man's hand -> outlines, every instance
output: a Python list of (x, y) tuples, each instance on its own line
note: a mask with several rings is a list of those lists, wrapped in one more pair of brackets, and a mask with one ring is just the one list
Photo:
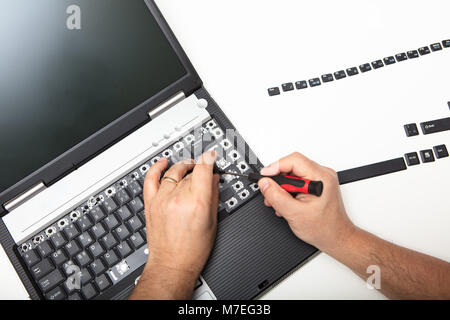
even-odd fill
[[(167, 159), (163, 158), (151, 167), (145, 179), (144, 192), (144, 197), (146, 217), (147, 237), (149, 248), (148, 262), (138, 286), (131, 298), (140, 299), (190, 299), (195, 283), (208, 258), (214, 243), (217, 225), (218, 191), (219, 176), (213, 174), (213, 167), (215, 159), (215, 151), (203, 155), (196, 165), (193, 161), (184, 161), (174, 165), (163, 176), (171, 179), (160, 179), (162, 171), (167, 168)], [(185, 175), (192, 170), (192, 174)]]
[(312, 180), (322, 181), (324, 185), (323, 194), (319, 197), (303, 194), (299, 194), (294, 198), (271, 179), (267, 178), (259, 180), (259, 186), (265, 198), (265, 204), (274, 208), (277, 215), (286, 219), (292, 230), (299, 238), (323, 251), (327, 251), (342, 244), (342, 240), (347, 238), (356, 229), (347, 216), (341, 196), (336, 172), (331, 169), (321, 166), (299, 153), (294, 153), (265, 168), (261, 171), (262, 175), (271, 176), (283, 173), (291, 173), (296, 176)]

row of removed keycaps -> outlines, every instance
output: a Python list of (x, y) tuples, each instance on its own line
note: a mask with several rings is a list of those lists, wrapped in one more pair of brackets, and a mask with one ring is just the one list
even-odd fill
[[(409, 59), (414, 59), (432, 52), (442, 50), (442, 46), (446, 48), (450, 48), (450, 39), (442, 41), (442, 43), (434, 43), (429, 46), (422, 47), (417, 50), (412, 50), (405, 53), (400, 53), (394, 56), (390, 56), (383, 59), (374, 61), (370, 64), (366, 63), (359, 66), (359, 70), (363, 73), (389, 65)], [(309, 87), (315, 87), (328, 82), (334, 81), (334, 79), (339, 80), (347, 77), (348, 76), (353, 76), (359, 74), (358, 68), (356, 67), (346, 68), (346, 71), (342, 70), (334, 72), (334, 78), (332, 73), (322, 75), (321, 78), (313, 78), (308, 81), (304, 80), (295, 82), (295, 88), (299, 90), (307, 88), (309, 82)], [(294, 90), (294, 84), (290, 82), (282, 84), (282, 90), (286, 92)], [(274, 87), (268, 89), (269, 96), (275, 96), (280, 94), (280, 87)]]

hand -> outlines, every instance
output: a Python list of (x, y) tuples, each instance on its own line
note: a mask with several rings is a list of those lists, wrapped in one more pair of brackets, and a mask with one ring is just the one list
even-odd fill
[(331, 251), (334, 247), (339, 246), (356, 228), (347, 216), (340, 192), (338, 179), (336, 172), (331, 169), (321, 166), (302, 155), (298, 153), (294, 153), (265, 168), (261, 171), (261, 175), (272, 176), (282, 173), (286, 174), (290, 173), (299, 177), (323, 182), (324, 188), (321, 197), (305, 194), (298, 194), (295, 198), (269, 178), (259, 180), (259, 186), (265, 198), (265, 204), (274, 208), (277, 215), (286, 219), (295, 235), (304, 241), (326, 252)]
[[(163, 158), (152, 166), (146, 176), (144, 187), (144, 196), (149, 253), (148, 262), (144, 273), (150, 273), (149, 277), (162, 283), (168, 288), (160, 288), (159, 292), (165, 290), (166, 294), (162, 294), (155, 298), (176, 299), (187, 299), (192, 292), (196, 281), (207, 260), (212, 249), (215, 238), (217, 226), (218, 192), (218, 185), (219, 177), (213, 174), (213, 167), (216, 155), (214, 151), (205, 154), (201, 157), (196, 166), (192, 159), (175, 164), (163, 175), (179, 182), (177, 183), (168, 179), (160, 179), (162, 171), (167, 167), (167, 159)], [(192, 174), (185, 175), (192, 170)]]

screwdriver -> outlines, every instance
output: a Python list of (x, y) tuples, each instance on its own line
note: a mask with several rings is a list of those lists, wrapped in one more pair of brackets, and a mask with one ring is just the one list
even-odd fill
[(263, 178), (271, 178), (285, 190), (290, 193), (297, 194), (297, 193), (310, 194), (320, 197), (322, 193), (323, 189), (323, 185), (322, 181), (312, 181), (307, 179), (303, 179), (298, 177), (286, 175), (268, 176), (264, 176), (258, 173), (242, 174), (237, 173), (233, 172), (226, 172), (220, 169), (216, 168), (216, 173), (223, 175), (230, 175), (242, 177), (246, 178), (250, 181), (256, 183)]

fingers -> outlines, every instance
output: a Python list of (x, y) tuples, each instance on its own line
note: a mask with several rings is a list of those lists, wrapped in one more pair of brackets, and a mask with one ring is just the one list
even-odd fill
[(212, 193), (211, 212), (212, 214), (216, 221), (217, 219), (217, 213), (219, 198), (219, 188), (218, 188), (220, 176), (216, 174), (213, 176), (212, 189)]
[(261, 175), (271, 176), (276, 175), (282, 173), (292, 173), (299, 177), (303, 177), (312, 173), (317, 166), (317, 164), (303, 155), (296, 152), (283, 158), (267, 167), (261, 170)]
[(191, 189), (194, 193), (198, 192), (203, 194), (206, 193), (204, 196), (208, 198), (212, 196), (210, 188), (205, 188), (205, 186), (211, 186), (213, 182), (213, 169), (216, 157), (216, 151), (211, 151), (206, 153), (201, 156), (198, 162), (195, 166), (192, 175), (192, 180)]
[(301, 205), (301, 203), (292, 197), (288, 192), (283, 189), (275, 182), (269, 178), (265, 178), (260, 180), (258, 184), (261, 191), (265, 198), (265, 203), (269, 204), (274, 208), (277, 213), (283, 217), (288, 220), (294, 217), (299, 214), (299, 208)]
[(167, 158), (163, 158), (158, 160), (155, 164), (151, 166), (145, 178), (144, 185), (144, 201), (147, 208), (148, 205), (154, 197), (158, 191), (160, 186), (160, 180), (161, 174), (168, 164)]
[[(173, 179), (177, 182), (181, 182), (186, 174), (193, 169), (195, 164), (193, 160), (190, 159), (180, 162), (179, 162), (171, 167), (163, 176)], [(178, 184), (169, 180), (163, 180), (162, 178), (160, 188), (161, 192), (168, 192), (173, 191)]]

